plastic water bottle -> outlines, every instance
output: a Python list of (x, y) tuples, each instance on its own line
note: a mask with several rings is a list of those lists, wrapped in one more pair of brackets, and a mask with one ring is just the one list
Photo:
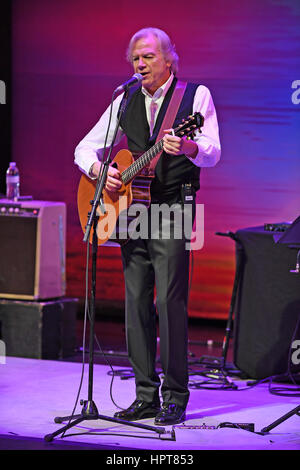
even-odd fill
[(16, 165), (16, 162), (10, 162), (9, 166), (6, 173), (6, 195), (8, 199), (11, 199), (16, 200), (19, 198), (20, 194), (20, 178), (19, 171)]

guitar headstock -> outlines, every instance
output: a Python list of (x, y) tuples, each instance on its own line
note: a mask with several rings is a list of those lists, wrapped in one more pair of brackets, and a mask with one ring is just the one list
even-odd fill
[(197, 112), (192, 115), (188, 116), (188, 118), (187, 119), (183, 119), (181, 124), (177, 127), (174, 130), (175, 135), (179, 137), (188, 136), (192, 136), (195, 132), (195, 131), (200, 129), (203, 126), (204, 122), (204, 117), (198, 112)]

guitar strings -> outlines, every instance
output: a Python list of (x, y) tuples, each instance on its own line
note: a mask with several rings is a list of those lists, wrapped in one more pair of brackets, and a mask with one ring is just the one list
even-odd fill
[[(140, 170), (144, 167), (162, 150), (163, 146), (163, 138), (155, 144), (147, 151), (136, 160), (126, 169), (121, 173), (121, 178), (124, 184), (126, 184), (133, 178), (137, 175)], [(196, 126), (191, 125), (191, 123), (185, 120), (185, 124), (180, 125), (173, 130), (175, 134), (180, 130), (184, 135), (184, 128), (189, 124), (191, 128)]]
[(146, 166), (163, 147), (163, 140), (161, 140), (158, 142), (145, 153), (141, 156), (125, 170), (122, 173), (121, 177), (124, 184), (128, 183), (144, 166)]

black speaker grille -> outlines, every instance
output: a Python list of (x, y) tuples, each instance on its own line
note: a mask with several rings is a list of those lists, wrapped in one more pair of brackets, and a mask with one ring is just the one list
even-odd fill
[(34, 217), (3, 215), (0, 216), (0, 293), (14, 295), (34, 295), (35, 272), (36, 258), (37, 225), (38, 219)]

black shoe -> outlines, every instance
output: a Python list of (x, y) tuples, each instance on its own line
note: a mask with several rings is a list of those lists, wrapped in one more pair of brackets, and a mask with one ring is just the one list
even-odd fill
[(114, 415), (115, 418), (122, 419), (128, 421), (133, 421), (142, 419), (147, 418), (151, 418), (155, 417), (160, 410), (160, 405), (156, 402), (144, 402), (146, 401), (136, 399), (127, 409), (117, 412)]
[(171, 425), (180, 423), (184, 421), (186, 417), (185, 410), (185, 408), (183, 408), (173, 403), (163, 403), (160, 412), (156, 415), (154, 423), (157, 425)]

